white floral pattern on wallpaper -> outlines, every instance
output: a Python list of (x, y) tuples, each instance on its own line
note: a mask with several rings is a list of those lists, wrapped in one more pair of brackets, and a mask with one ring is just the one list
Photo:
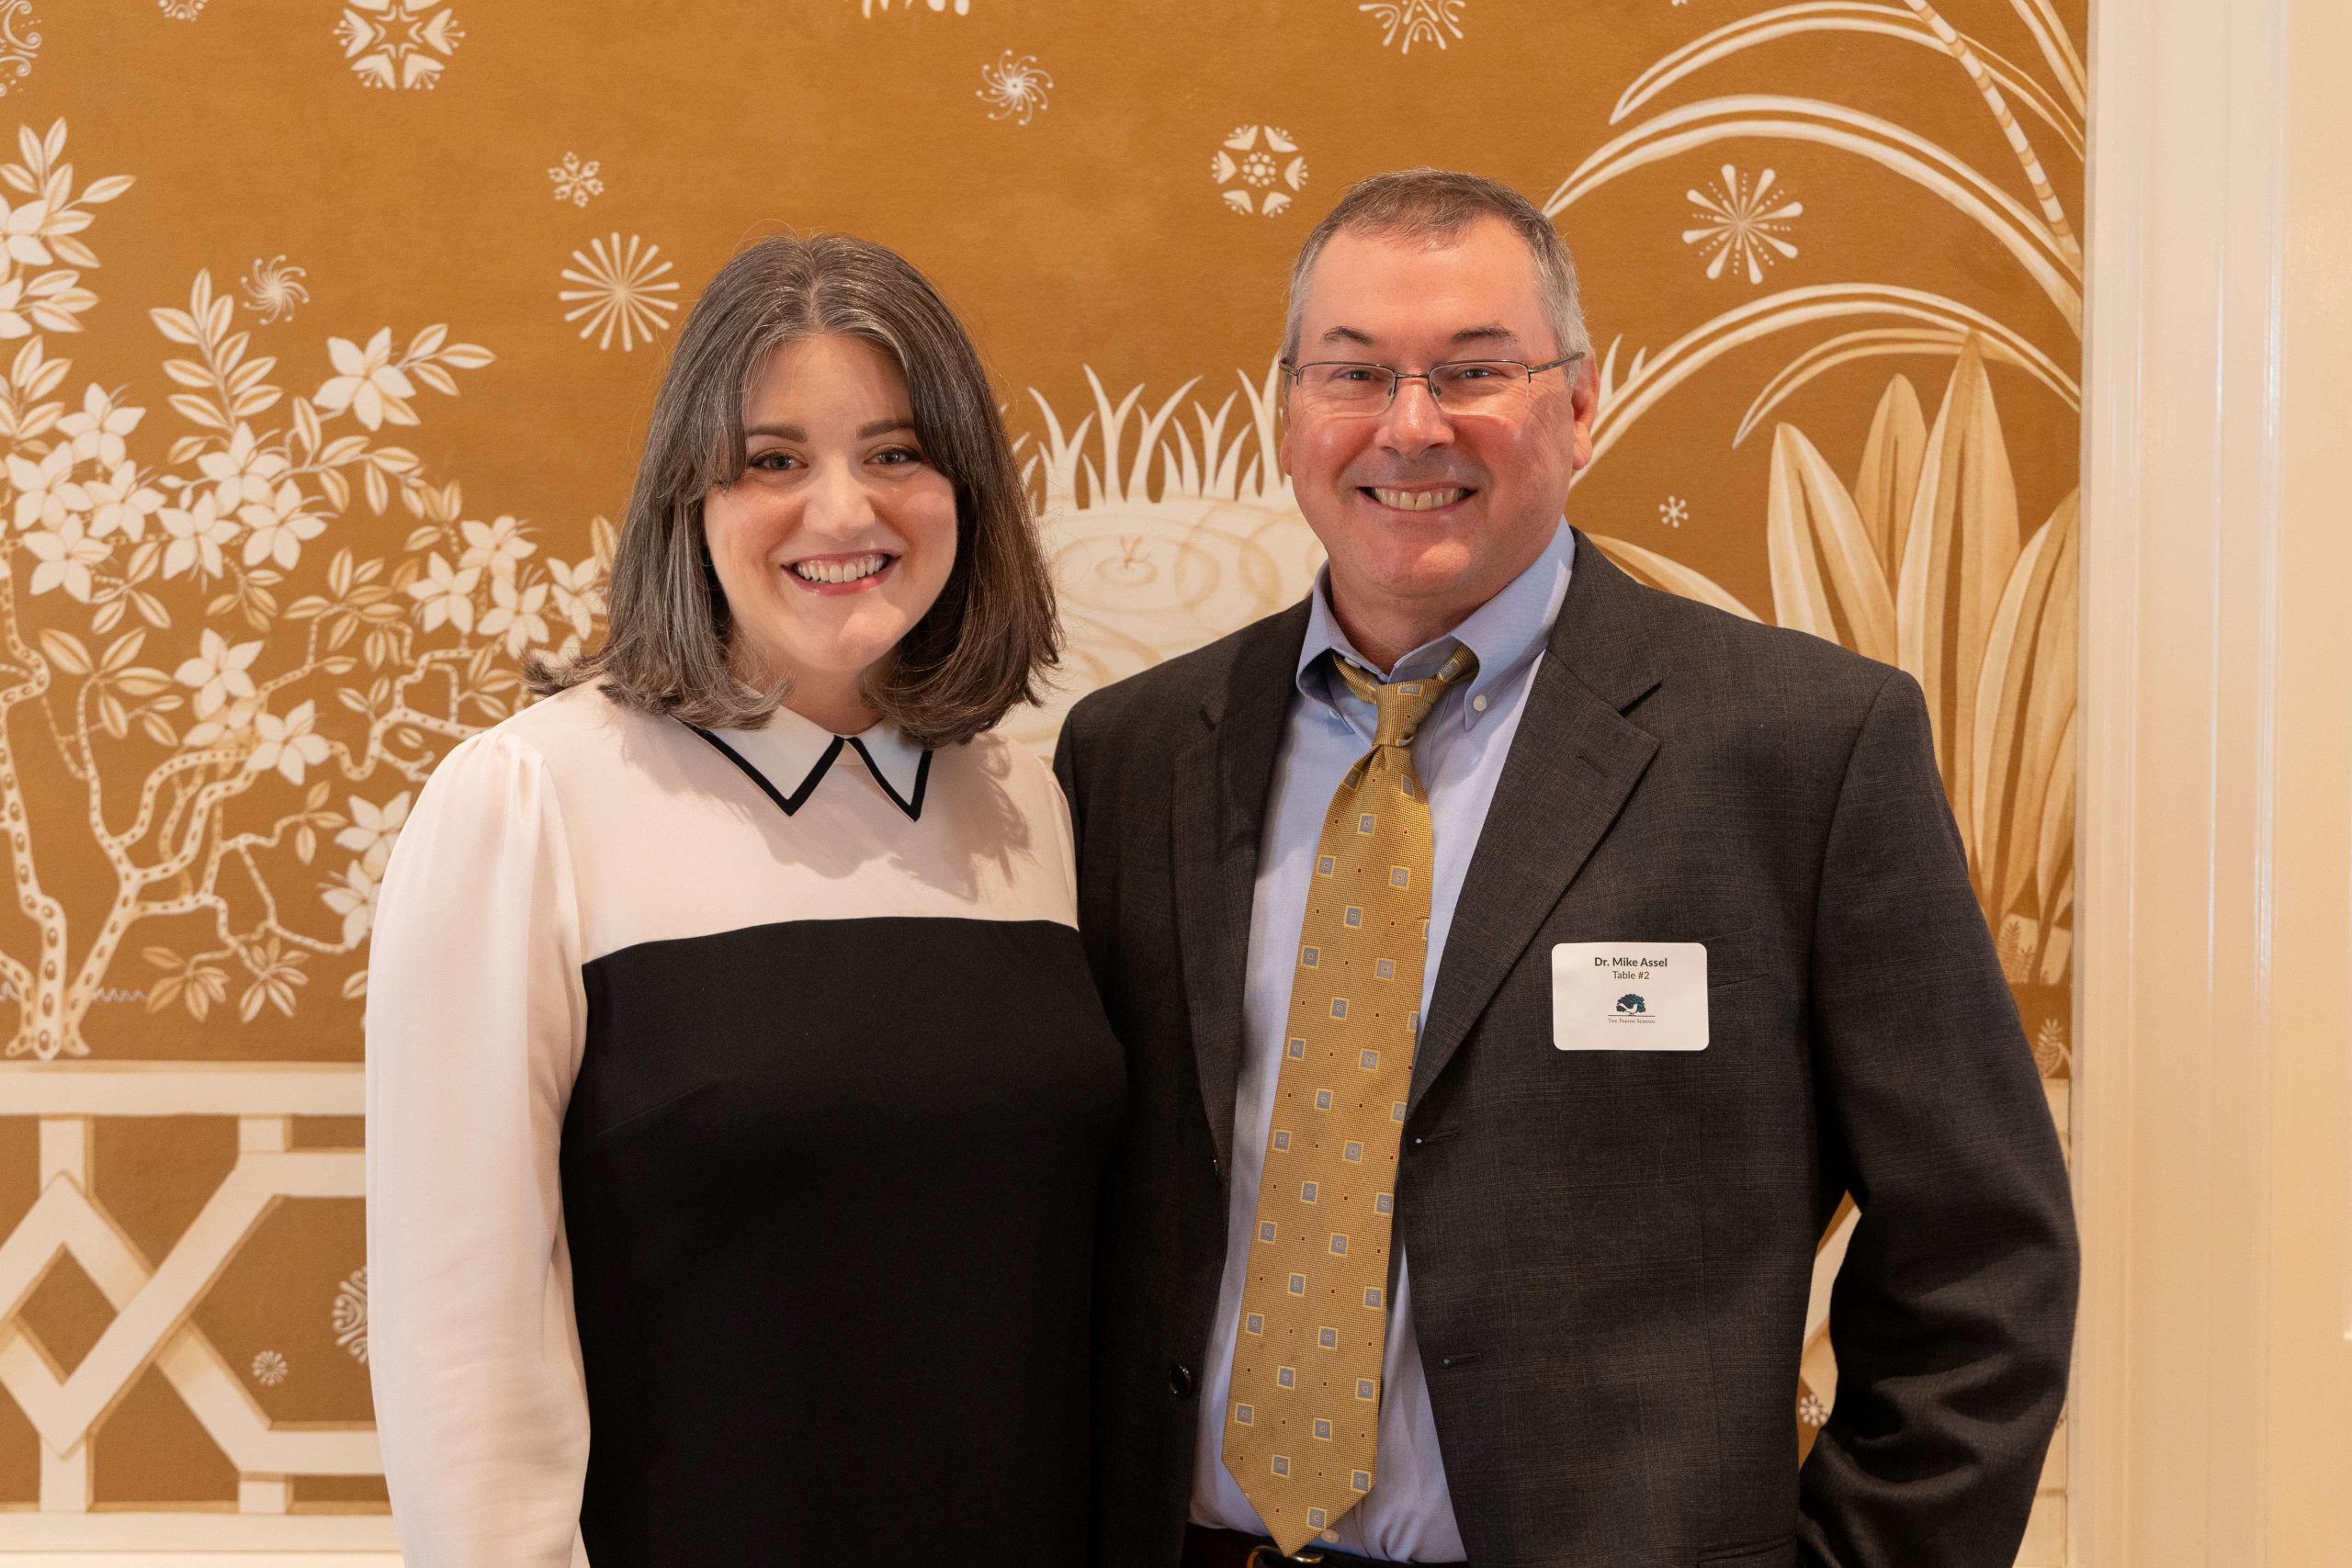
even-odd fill
[(1409, 53), (1414, 43), (1433, 43), (1442, 50), (1448, 47), (1449, 40), (1464, 38), (1462, 19), (1468, 0), (1372, 0), (1357, 6), (1361, 12), (1371, 14), (1383, 28), (1382, 44), (1397, 46), (1400, 53)]
[(350, 0), (334, 31), (354, 73), (365, 85), (379, 88), (432, 89), (465, 36), (454, 12), (443, 0)]
[(305, 268), (288, 264), (282, 254), (265, 260), (255, 259), (246, 278), (240, 285), (248, 309), (258, 314), (265, 325), (291, 318), (297, 307), (307, 302), (310, 297), (304, 279), (308, 276)]
[(1225, 138), (1211, 161), (1211, 174), (1226, 204), (1236, 212), (1272, 217), (1287, 209), (1307, 180), (1306, 158), (1286, 130), (1272, 125), (1241, 125)]
[(549, 167), (547, 172), (553, 187), (553, 197), (559, 201), (568, 201), (577, 208), (584, 208), (592, 198), (604, 193), (605, 185), (600, 174), (601, 160), (582, 161), (576, 153), (567, 152), (560, 164)]
[(1048, 107), (1048, 96), (1055, 82), (1033, 55), (1017, 55), (1007, 50), (994, 65), (981, 67), (982, 85), (976, 95), (990, 106), (987, 118), (1012, 119), (1024, 127)]
[(330, 1315), (330, 1324), (337, 1343), (355, 1359), (364, 1364), (368, 1360), (368, 1292), (367, 1269), (363, 1267), (355, 1270), (338, 1285)]
[[(96, 264), (83, 239), (95, 208), (128, 187), (119, 177), (71, 188), (62, 122), (42, 137), (26, 130), (0, 183), (36, 198), (6, 217), (0, 300), (18, 312), (20, 344), (0, 385), (0, 452), (13, 499), (0, 547), (0, 712), (35, 703), (55, 716), (49, 726), (0, 726), (0, 834), (23, 911), (40, 934), (34, 954), (0, 953), (0, 976), (18, 1000), (7, 1055), (86, 1055), (85, 1019), (128, 952), (151, 970), (145, 1003), (201, 1018), (232, 1001), (239, 1020), (297, 1012), (315, 960), (352, 955), (365, 939), (383, 854), (410, 795), (450, 739), (508, 713), (521, 690), (510, 660), (536, 648), (578, 647), (601, 610), (598, 563), (547, 560), (516, 518), (469, 519), (457, 486), (428, 482), (415, 456), (380, 435), (422, 422), (421, 399), (458, 392), (457, 375), (490, 363), (489, 350), (451, 340), (445, 326), (326, 338), (314, 391), (290, 395), (208, 276), (198, 275), (185, 305), (148, 312), (167, 344), (168, 409), (182, 429), (158, 455), (148, 409), (97, 385), (70, 402), (57, 396), (72, 367), (49, 341), (97, 304), (74, 268)], [(336, 545), (316, 591), (288, 598), (289, 579), (356, 510), (380, 516), (396, 504), (413, 521), (402, 547), (384, 555)], [(110, 871), (113, 891), (102, 912), (72, 917), (43, 879), (67, 832)], [(84, 798), (63, 812), (25, 779), (36, 747)], [(329, 840), (356, 853), (324, 879), (304, 874)], [(139, 944), (138, 933), (159, 925), (175, 935)]]
[(43, 41), (31, 0), (0, 0), (0, 96), (5, 96), (13, 85), (22, 82), (30, 73)]
[(1709, 280), (1744, 276), (1749, 284), (1761, 284), (1766, 269), (1781, 259), (1795, 259), (1800, 250), (1787, 236), (1793, 231), (1793, 220), (1804, 213), (1803, 204), (1776, 190), (1777, 172), (1769, 167), (1750, 175), (1727, 164), (1722, 166), (1717, 178), (1687, 191), (1694, 226), (1682, 231), (1681, 239), (1707, 260), (1705, 274)]
[(676, 312), (682, 285), (671, 276), (673, 263), (658, 259), (661, 248), (631, 234), (626, 242), (617, 232), (592, 241), (588, 252), (573, 251), (574, 266), (562, 268), (561, 278), (574, 287), (559, 291), (558, 302), (569, 306), (562, 319), (582, 321), (578, 336), (584, 341), (594, 336), (600, 350), (610, 350), (616, 338), (625, 353), (668, 329), (670, 314)]

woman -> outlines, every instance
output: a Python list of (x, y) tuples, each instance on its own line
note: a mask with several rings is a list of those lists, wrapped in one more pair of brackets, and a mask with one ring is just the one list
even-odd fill
[(761, 242), (725, 266), (689, 316), (659, 397), (613, 571), (609, 637), (598, 652), (537, 680), (548, 699), (452, 750), (425, 790), (386, 874), (374, 943), (367, 1042), (372, 1371), (392, 1506), (411, 1568), (534, 1568), (589, 1557), (597, 1568), (797, 1562), (1080, 1564), (1086, 1521), (1089, 1269), (1097, 1173), (1123, 1098), (1123, 1071), (1076, 938), (1067, 811), (1048, 769), (990, 728), (1056, 656), (1050, 591), (1012, 455), (978, 358), (952, 313), (914, 269), (878, 245), (827, 236)]

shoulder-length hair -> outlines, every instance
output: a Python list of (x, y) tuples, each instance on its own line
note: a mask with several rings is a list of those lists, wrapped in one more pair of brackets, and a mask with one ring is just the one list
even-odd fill
[(923, 276), (891, 250), (851, 236), (764, 238), (738, 254), (718, 273), (687, 316), (660, 389), (611, 570), (607, 634), (601, 647), (559, 669), (534, 667), (530, 683), (541, 695), (594, 680), (618, 703), (704, 728), (760, 728), (789, 694), (789, 680), (763, 691), (737, 677), (729, 664), (729, 614), (704, 539), (705, 495), (739, 479), (748, 464), (743, 414), (754, 377), (779, 345), (831, 333), (871, 341), (897, 359), (908, 384), (916, 432), (926, 460), (951, 479), (957, 504), (957, 557), (937, 601), (864, 680), (863, 694), (878, 716), (926, 747), (961, 743), (994, 726), (1016, 702), (1037, 702), (1043, 672), (1057, 662), (1062, 637), (1023, 483), (978, 356), (957, 319)]

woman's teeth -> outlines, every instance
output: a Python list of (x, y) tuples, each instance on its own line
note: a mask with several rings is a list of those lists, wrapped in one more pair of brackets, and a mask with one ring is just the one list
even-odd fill
[(857, 581), (875, 574), (883, 569), (892, 558), (880, 552), (844, 559), (803, 561), (791, 564), (788, 570), (807, 582), (841, 583)]
[(1466, 497), (1471, 491), (1461, 488), (1416, 491), (1384, 489), (1375, 487), (1371, 492), (1381, 504), (1396, 509), (1411, 511), (1428, 510), (1453, 503)]

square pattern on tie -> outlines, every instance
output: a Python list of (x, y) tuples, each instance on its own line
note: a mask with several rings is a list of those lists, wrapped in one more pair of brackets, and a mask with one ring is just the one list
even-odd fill
[[(1413, 770), (1412, 739), (1445, 692), (1476, 669), (1467, 649), (1458, 648), (1437, 676), (1384, 685), (1342, 660), (1338, 676), (1379, 713), (1375, 743), (1335, 791), (1317, 849), (1276, 1082), (1276, 1105), (1288, 1108), (1293, 1125), (1270, 1131), (1268, 1168), (1259, 1190), (1251, 1267), (1243, 1287), (1242, 1334), (1237, 1335), (1227, 1407), (1251, 1413), (1227, 1422), (1222, 1458), (1281, 1550), (1293, 1554), (1351, 1509), (1377, 1483), (1377, 1418), (1398, 1147), (1407, 1108), (1426, 963), (1432, 841), (1431, 813)], [(1328, 1319), (1352, 1301), (1370, 1315), (1346, 1335)], [(1312, 1463), (1294, 1464), (1299, 1436), (1316, 1442)], [(1313, 1375), (1300, 1378), (1297, 1358), (1312, 1349)]]

